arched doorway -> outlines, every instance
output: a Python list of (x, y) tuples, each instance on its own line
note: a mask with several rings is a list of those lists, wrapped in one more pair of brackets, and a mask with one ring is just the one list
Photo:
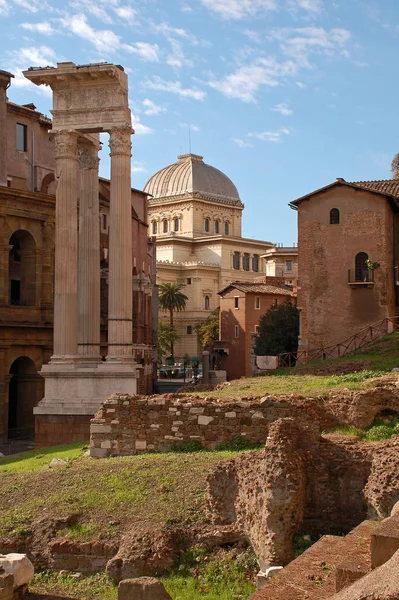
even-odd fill
[(9, 253), (9, 303), (13, 305), (30, 306), (34, 306), (36, 301), (36, 246), (34, 238), (28, 231), (22, 230), (16, 230), (9, 239), (9, 245), (12, 246)]
[(34, 435), (34, 422), (33, 409), (37, 404), (43, 395), (43, 379), (37, 372), (35, 364), (30, 358), (23, 356), (15, 360), (12, 364), (10, 370), (9, 394), (8, 405), (8, 435), (9, 439), (32, 439)]

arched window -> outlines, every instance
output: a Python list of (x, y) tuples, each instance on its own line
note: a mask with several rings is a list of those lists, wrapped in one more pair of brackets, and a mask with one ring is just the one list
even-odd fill
[(337, 208), (333, 208), (330, 212), (330, 224), (339, 224), (340, 222), (340, 214), (338, 209)]
[(204, 226), (205, 232), (209, 232), (210, 230), (210, 220), (209, 218), (205, 218), (204, 222)]
[(174, 230), (175, 232), (179, 231), (179, 218), (175, 218), (174, 221)]
[(356, 255), (355, 260), (355, 281), (368, 281), (369, 277), (369, 271), (366, 262), (368, 259), (368, 254), (364, 252), (361, 252)]
[(28, 231), (22, 230), (18, 230), (12, 234), (8, 244), (12, 247), (9, 253), (9, 303), (13, 305), (32, 306), (36, 304), (36, 245), (33, 237)]
[(249, 271), (250, 267), (250, 257), (249, 253), (244, 253), (242, 262), (243, 266), (243, 270), (248, 271)]
[(152, 223), (152, 233), (155, 234), (157, 233), (157, 223), (158, 222), (154, 221)]
[(168, 231), (168, 222), (165, 218), (165, 220), (163, 220), (163, 233), (167, 233)]
[(226, 220), (224, 228), (225, 235), (229, 235), (229, 224)]
[(209, 296), (206, 295), (204, 299), (204, 304), (205, 310), (209, 310), (210, 308), (210, 300)]
[(259, 272), (259, 255), (255, 254), (254, 253), (252, 260), (252, 270), (255, 272)]
[(233, 269), (239, 270), (240, 268), (240, 253), (236, 251), (233, 255)]
[(24, 438), (31, 438), (34, 434), (34, 419), (33, 410), (43, 396), (44, 392), (44, 380), (37, 372), (35, 363), (29, 358), (25, 356), (21, 356), (14, 361), (11, 366), (9, 372), (11, 377), (9, 385), (8, 410), (8, 436), (10, 439), (20, 436), (23, 431)]
[(219, 220), (216, 220), (215, 223), (215, 233), (218, 234), (220, 233), (220, 224)]

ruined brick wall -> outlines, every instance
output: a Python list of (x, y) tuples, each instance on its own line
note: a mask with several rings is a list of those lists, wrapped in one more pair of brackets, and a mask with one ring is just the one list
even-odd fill
[(164, 397), (145, 398), (116, 395), (103, 404), (96, 416), (91, 422), (91, 456), (96, 457), (127, 455), (148, 451), (160, 451), (167, 450), (175, 444), (184, 444), (197, 439), (205, 448), (212, 449), (224, 441), (243, 437), (254, 442), (265, 443), (269, 424), (278, 419), (289, 415), (293, 409), (286, 400), (276, 401), (269, 399), (264, 400), (219, 402), (210, 399), (190, 398), (179, 399)]
[(98, 458), (107, 456), (130, 455), (147, 451), (164, 451), (176, 444), (184, 444), (197, 439), (205, 448), (212, 449), (224, 441), (244, 437), (250, 441), (264, 443), (267, 437), (269, 425), (278, 419), (291, 416), (300, 421), (313, 424), (321, 431), (327, 431), (339, 424), (353, 424), (359, 427), (367, 427), (382, 410), (387, 409), (399, 412), (399, 376), (391, 375), (375, 380), (375, 388), (364, 391), (354, 392), (348, 390), (316, 398), (305, 398), (298, 395), (284, 396), (267, 396), (263, 398), (223, 399), (168, 395), (164, 396), (133, 396), (115, 395), (102, 404), (90, 427), (91, 455)]

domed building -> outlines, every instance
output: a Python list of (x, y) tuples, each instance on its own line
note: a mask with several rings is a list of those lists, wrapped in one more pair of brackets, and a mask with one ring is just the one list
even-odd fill
[[(198, 356), (201, 352), (196, 333), (196, 325), (206, 320), (210, 312), (219, 306), (218, 292), (233, 281), (250, 281), (266, 272), (262, 256), (274, 245), (269, 242), (242, 238), (242, 213), (244, 205), (234, 184), (225, 174), (204, 162), (202, 157), (194, 154), (179, 155), (177, 162), (162, 169), (150, 178), (143, 190), (149, 195), (148, 206), (149, 234), (156, 237), (157, 267), (157, 283), (181, 281), (186, 285), (184, 292), (188, 297), (186, 310), (175, 315), (175, 325), (180, 339), (175, 346), (175, 357)], [(161, 313), (161, 317), (168, 316)]]

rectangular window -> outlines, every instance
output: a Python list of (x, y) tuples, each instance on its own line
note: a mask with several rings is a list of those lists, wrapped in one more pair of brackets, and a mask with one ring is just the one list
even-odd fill
[(187, 325), (186, 331), (188, 335), (191, 335), (192, 333), (192, 327), (190, 324), (188, 327)]
[(234, 328), (235, 334), (235, 335), (236, 340), (239, 336), (239, 326), (237, 325), (236, 324)]
[(254, 330), (257, 335), (259, 332), (259, 325), (255, 325), (255, 326)]
[(257, 296), (255, 298), (255, 309), (260, 309), (260, 298), (261, 297)]
[(286, 270), (288, 271), (292, 271), (292, 269), (293, 265), (292, 260), (287, 260), (286, 263)]
[(26, 152), (27, 150), (27, 126), (23, 124), (17, 123), (16, 126), (16, 149), (19, 151)]
[(187, 278), (186, 280), (186, 284), (189, 285), (191, 285), (191, 278)]
[(239, 297), (234, 297), (234, 308), (237, 309), (239, 308)]

